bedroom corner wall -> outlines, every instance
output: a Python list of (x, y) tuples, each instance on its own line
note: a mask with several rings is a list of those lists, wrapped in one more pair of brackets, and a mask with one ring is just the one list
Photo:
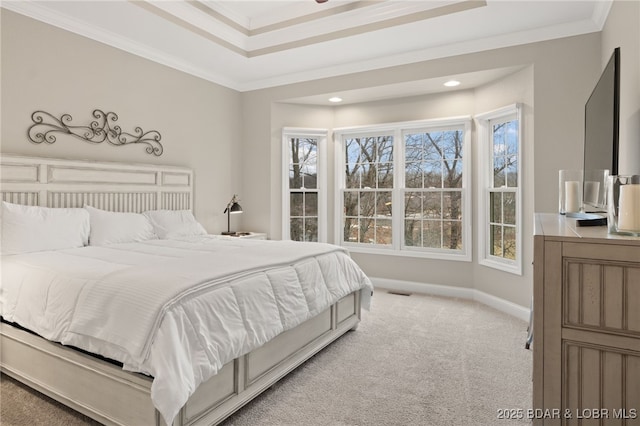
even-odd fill
[[(521, 277), (498, 271), (472, 263), (441, 261), (356, 253), (352, 256), (363, 268), (366, 273), (374, 277), (429, 284), (443, 284), (458, 288), (475, 287), (482, 292), (528, 308), (531, 295), (532, 228), (533, 212), (555, 212), (557, 208), (557, 173), (560, 168), (581, 167), (584, 124), (583, 110), (584, 104), (600, 71), (600, 33), (584, 35), (427, 61), (400, 66), (243, 93), (243, 120), (252, 125), (245, 132), (243, 148), (245, 162), (243, 195), (262, 209), (243, 214), (246, 227), (270, 233), (276, 239), (280, 233), (281, 176), (278, 143), (272, 138), (280, 129), (272, 127), (286, 120), (270, 116), (277, 110), (272, 106), (287, 99), (322, 94), (335, 94), (343, 90), (356, 89), (504, 67), (531, 67), (529, 73), (533, 73), (533, 83), (524, 88), (535, 101), (535, 119), (528, 130), (526, 173), (535, 181), (529, 189), (523, 217), (526, 233), (523, 263), (525, 274)], [(391, 122), (410, 118), (398, 118), (394, 109), (375, 111), (371, 108), (365, 114), (373, 114), (379, 122)], [(353, 108), (347, 123), (336, 110), (335, 127), (371, 123), (358, 122), (361, 112)], [(499, 107), (501, 89), (498, 82), (495, 87), (483, 89), (494, 94), (495, 108)], [(493, 105), (475, 105), (472, 112), (484, 112)], [(294, 122), (286, 122), (290, 126), (302, 125)]]
[[(240, 192), (243, 174), (237, 166), (240, 159), (241, 137), (241, 116), (240, 93), (72, 33), (2, 9), (1, 18), (2, 61), (1, 66), (0, 152), (47, 157), (187, 166), (195, 170), (195, 215), (209, 231), (218, 233), (226, 228), (226, 217), (222, 212), (234, 192)], [(161, 133), (164, 152), (160, 158), (147, 154), (141, 145), (115, 147), (104, 143), (97, 145), (62, 136), (53, 144), (33, 144), (27, 137), (27, 130), (32, 123), (31, 114), (37, 110), (47, 111), (58, 117), (66, 112), (73, 117), (72, 125), (89, 125), (93, 109), (117, 113), (122, 131), (132, 131), (137, 125), (145, 131), (156, 130)]]

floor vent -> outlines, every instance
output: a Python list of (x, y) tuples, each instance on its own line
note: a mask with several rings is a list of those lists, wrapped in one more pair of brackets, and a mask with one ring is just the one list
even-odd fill
[(412, 293), (405, 292), (399, 291), (394, 291), (390, 290), (389, 292), (388, 290), (388, 294), (403, 296), (411, 296)]

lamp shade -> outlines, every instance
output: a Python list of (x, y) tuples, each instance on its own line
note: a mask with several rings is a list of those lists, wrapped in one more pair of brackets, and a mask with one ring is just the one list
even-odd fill
[(243, 212), (242, 208), (237, 201), (237, 195), (234, 195), (227, 205), (223, 213), (227, 214), (227, 231), (222, 233), (224, 235), (236, 235), (236, 233), (230, 230), (230, 214), (238, 214)]

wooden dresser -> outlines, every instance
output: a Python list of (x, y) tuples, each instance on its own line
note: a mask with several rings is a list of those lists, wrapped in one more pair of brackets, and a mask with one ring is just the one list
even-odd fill
[(640, 425), (640, 238), (609, 235), (605, 226), (593, 227), (577, 227), (575, 220), (556, 214), (536, 214), (534, 239), (533, 392), (533, 408), (530, 417), (535, 425)]

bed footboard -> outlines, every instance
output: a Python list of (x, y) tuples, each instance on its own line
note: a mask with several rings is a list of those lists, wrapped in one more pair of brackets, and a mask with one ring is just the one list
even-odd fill
[[(0, 365), (2, 372), (64, 404), (104, 424), (123, 425), (164, 425), (150, 398), (151, 378), (139, 374), (126, 372), (117, 366), (97, 358), (48, 341), (30, 333), (2, 322), (0, 330)], [(278, 336), (263, 346), (246, 355), (226, 364), (218, 374), (200, 386), (181, 410), (173, 426), (211, 425), (219, 423), (326, 346), (351, 329), (355, 329), (360, 320), (360, 291), (346, 296), (319, 315)]]

